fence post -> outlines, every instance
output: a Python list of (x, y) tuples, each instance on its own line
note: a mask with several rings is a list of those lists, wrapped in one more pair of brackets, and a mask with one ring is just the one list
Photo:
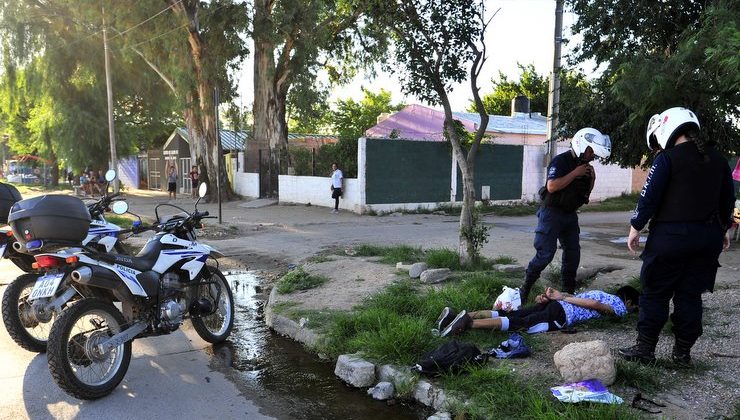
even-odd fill
[(316, 176), (315, 154), (315, 148), (312, 148), (312, 155), (311, 159), (312, 167), (312, 176)]

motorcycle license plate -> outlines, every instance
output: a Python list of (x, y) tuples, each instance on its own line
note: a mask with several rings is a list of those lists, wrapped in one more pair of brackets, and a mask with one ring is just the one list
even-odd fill
[(55, 294), (60, 283), (64, 276), (64, 273), (59, 273), (55, 274), (48, 274), (38, 278), (28, 300), (32, 300), (51, 297)]

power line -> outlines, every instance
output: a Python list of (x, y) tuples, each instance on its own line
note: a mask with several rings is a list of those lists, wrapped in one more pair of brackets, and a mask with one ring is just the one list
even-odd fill
[(164, 9), (154, 15), (135, 25), (119, 33), (110, 39), (111, 40), (124, 35), (130, 31), (154, 19), (167, 11), (182, 1), (183, 0), (178, 0), (178, 1), (170, 5)]

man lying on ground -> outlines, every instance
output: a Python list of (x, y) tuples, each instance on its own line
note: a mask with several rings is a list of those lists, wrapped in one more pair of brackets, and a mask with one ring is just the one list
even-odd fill
[(603, 315), (612, 315), (622, 317), (638, 309), (639, 292), (631, 286), (624, 286), (617, 291), (615, 296), (599, 290), (587, 291), (574, 296), (548, 287), (545, 294), (538, 295), (535, 299), (536, 305), (507, 313), (493, 310), (485, 310), (468, 313), (465, 309), (457, 315), (449, 308), (445, 308), (437, 321), (438, 326), (442, 336), (460, 333), (470, 328), (508, 331), (513, 330), (525, 330), (529, 333), (535, 333), (560, 330), (585, 321), (591, 319), (599, 318)]

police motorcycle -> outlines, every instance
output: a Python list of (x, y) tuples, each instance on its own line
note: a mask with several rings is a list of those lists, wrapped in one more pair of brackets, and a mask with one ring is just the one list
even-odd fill
[[(233, 326), (234, 302), (230, 288), (216, 261), (222, 254), (207, 245), (197, 242), (195, 231), (209, 213), (196, 210), (199, 199), (192, 214), (172, 204), (160, 204), (154, 209), (159, 224), (147, 227), (140, 225), (132, 229), (136, 233), (150, 229), (156, 232), (137, 256), (105, 254), (91, 249), (63, 249), (55, 253), (37, 255), (35, 260), (55, 260), (61, 264), (50, 268), (47, 275), (71, 279), (70, 286), (82, 296), (75, 304), (66, 308), (52, 325), (47, 348), (48, 362), (52, 376), (59, 386), (69, 394), (80, 399), (96, 399), (108, 395), (117, 387), (125, 375), (131, 359), (132, 341), (136, 338), (164, 335), (176, 331), (188, 318), (200, 337), (211, 343), (220, 343), (228, 337)], [(182, 212), (168, 218), (159, 218), (159, 208), (169, 206)], [(207, 185), (200, 184), (199, 197), (205, 196)], [(210, 257), (214, 264), (207, 264)], [(122, 312), (114, 304), (120, 304)]]
[[(11, 338), (21, 347), (32, 352), (45, 352), (51, 323), (63, 307), (78, 296), (74, 290), (63, 285), (53, 293), (43, 286), (46, 282), (46, 277), (38, 274), (33, 253), (37, 251), (37, 243), (30, 241), (24, 245), (14, 239), (12, 229), (6, 234), (1, 236), (0, 240), (7, 242), (0, 242), (0, 256), (11, 259), (20, 268), (27, 273), (18, 277), (7, 286), (2, 299), (2, 311), (4, 324)], [(98, 200), (86, 205), (90, 219), (88, 232), (81, 245), (97, 249), (102, 252), (126, 253), (126, 249), (119, 239), (122, 228), (105, 220), (105, 213), (120, 200), (119, 194), (109, 194), (106, 186), (106, 193)], [(106, 174), (108, 184), (116, 178), (116, 172), (110, 169)], [(21, 200), (21, 196), (17, 193), (13, 205)], [(33, 203), (42, 199), (38, 197), (29, 200)], [(23, 203), (18, 206), (24, 206), (28, 203)]]

